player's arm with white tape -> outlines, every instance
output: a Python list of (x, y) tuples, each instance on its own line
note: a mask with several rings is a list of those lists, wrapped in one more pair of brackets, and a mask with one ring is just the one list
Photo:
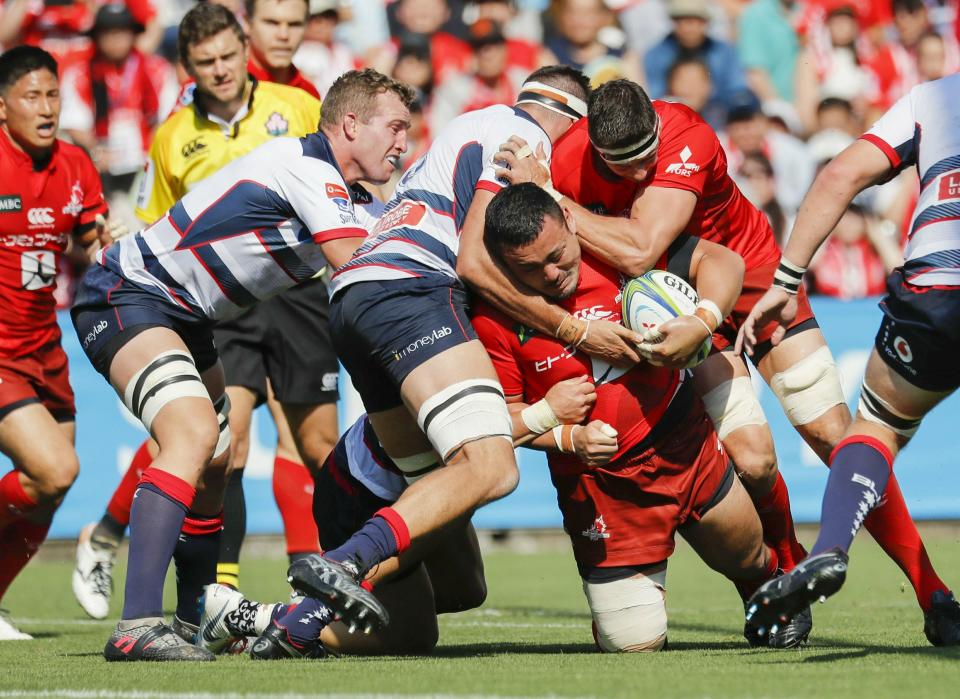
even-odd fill
[(699, 299), (694, 314), (681, 316), (660, 325), (653, 336), (640, 345), (640, 351), (649, 362), (657, 366), (684, 367), (703, 342), (715, 332), (732, 309), (741, 292), (745, 266), (742, 258), (736, 253), (718, 244), (691, 236), (686, 236), (677, 240), (668, 251), (667, 267), (669, 271), (688, 279), (694, 285)]
[[(796, 316), (797, 306), (796, 296), (807, 268), (818, 250), (830, 234), (857, 194), (864, 189), (885, 179), (897, 171), (882, 148), (874, 143), (878, 137), (869, 140), (865, 137), (854, 142), (826, 165), (817, 176), (803, 200), (770, 289), (755, 305), (741, 327), (735, 347), (737, 353), (744, 349), (751, 355), (756, 344), (755, 327), (762, 327), (773, 319), (780, 324), (771, 339), (776, 346)], [(882, 118), (871, 132), (884, 122)], [(913, 129), (913, 120), (908, 125)]]
[(513, 422), (513, 434), (515, 446), (519, 446), (527, 443), (563, 424), (578, 424), (586, 419), (596, 401), (596, 388), (587, 375), (558, 382), (549, 389), (544, 398), (532, 404), (525, 403), (522, 396), (507, 396), (507, 400)]

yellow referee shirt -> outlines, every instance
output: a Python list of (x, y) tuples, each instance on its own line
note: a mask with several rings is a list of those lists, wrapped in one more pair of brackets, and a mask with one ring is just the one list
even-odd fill
[(160, 218), (199, 181), (209, 176), (226, 164), (275, 137), (302, 137), (317, 130), (321, 103), (302, 89), (254, 79), (250, 99), (229, 124), (206, 113), (196, 102), (172, 114), (156, 131), (151, 147), (148, 161), (138, 194), (135, 214), (148, 225)]

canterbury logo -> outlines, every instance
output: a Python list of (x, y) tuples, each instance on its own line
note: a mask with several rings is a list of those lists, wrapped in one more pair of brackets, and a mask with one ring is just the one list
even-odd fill
[(30, 208), (27, 215), (28, 221), (31, 225), (43, 226), (48, 225), (53, 225), (55, 221), (53, 215), (53, 209), (48, 207), (43, 207), (39, 208)]
[(182, 158), (186, 159), (207, 148), (205, 143), (198, 138), (196, 138), (185, 144), (181, 149)]

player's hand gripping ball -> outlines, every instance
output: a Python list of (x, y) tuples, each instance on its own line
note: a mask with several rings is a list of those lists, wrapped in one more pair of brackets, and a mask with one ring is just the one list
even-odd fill
[[(656, 343), (662, 341), (663, 337), (658, 331), (661, 324), (681, 316), (694, 314), (699, 298), (694, 288), (687, 282), (678, 276), (664, 270), (652, 270), (627, 282), (622, 291), (622, 315), (624, 326), (644, 336), (646, 342)], [(686, 367), (693, 367), (704, 361), (709, 354), (712, 344), (712, 336), (708, 336), (692, 355)]]

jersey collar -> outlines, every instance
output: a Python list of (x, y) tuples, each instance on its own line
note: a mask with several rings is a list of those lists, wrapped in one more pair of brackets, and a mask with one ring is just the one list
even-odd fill
[(533, 124), (543, 132), (549, 143), (550, 141), (549, 136), (537, 120), (524, 110), (521, 107), (513, 106), (512, 109), (515, 114), (519, 117), (527, 120)]
[(28, 167), (35, 172), (40, 172), (51, 167), (58, 145), (59, 141), (55, 140), (53, 145), (47, 157), (39, 161), (35, 160), (25, 152), (14, 145), (6, 129), (0, 128), (0, 152), (4, 153), (5, 159), (10, 158), (20, 169)]
[(318, 159), (328, 163), (333, 166), (344, 180), (346, 180), (333, 152), (328, 138), (321, 130), (300, 138), (304, 156)]
[(236, 138), (239, 132), (240, 122), (251, 112), (256, 91), (259, 81), (256, 77), (248, 72), (248, 78), (252, 83), (249, 99), (228, 122), (215, 115), (208, 113), (203, 103), (203, 96), (195, 91), (194, 95), (193, 106), (198, 115), (207, 120), (219, 126), (223, 134), (229, 137)]

